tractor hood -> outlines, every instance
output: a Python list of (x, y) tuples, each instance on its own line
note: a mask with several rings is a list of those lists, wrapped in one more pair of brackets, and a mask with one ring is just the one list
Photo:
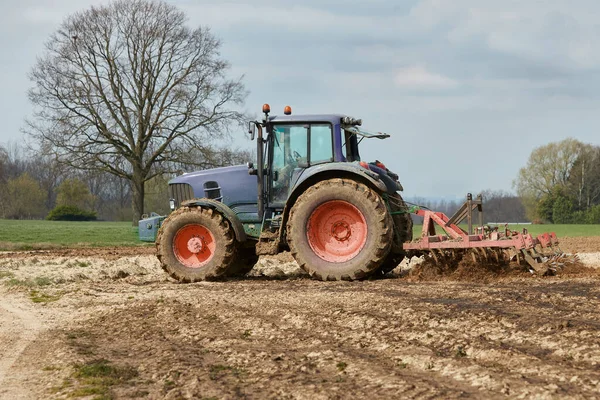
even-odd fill
[(169, 181), (169, 184), (176, 183), (189, 183), (190, 181), (194, 181), (198, 179), (198, 177), (215, 176), (226, 176), (230, 174), (236, 175), (241, 172), (245, 173), (245, 175), (248, 175), (248, 167), (245, 165), (238, 165), (234, 166), (222, 167), (211, 169), (202, 170), (186, 173), (185, 173)]
[(230, 207), (242, 204), (257, 204), (257, 177), (248, 174), (248, 168), (245, 164), (236, 166), (224, 167), (186, 173), (173, 179), (169, 183), (169, 192), (170, 198), (175, 200), (176, 206), (180, 205), (182, 201), (189, 200), (193, 198), (207, 198), (216, 200), (222, 202)]

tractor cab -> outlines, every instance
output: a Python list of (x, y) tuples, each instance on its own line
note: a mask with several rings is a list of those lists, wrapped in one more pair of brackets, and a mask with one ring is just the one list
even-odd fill
[(281, 117), (269, 117), (268, 121), (270, 128), (269, 134), (265, 142), (266, 146), (265, 150), (267, 177), (267, 202), (271, 208), (277, 208), (284, 209), (290, 190), (294, 185), (310, 167), (321, 166), (330, 163), (338, 163), (355, 162), (364, 167), (365, 163), (360, 164), (359, 142), (365, 138), (386, 138), (390, 135), (379, 133), (375, 134), (361, 129), (359, 125), (361, 121), (347, 116), (334, 114), (330, 115), (300, 115), (296, 117), (287, 116)]
[[(385, 139), (390, 135), (383, 133), (372, 133), (361, 128), (362, 120), (339, 114), (307, 115), (291, 115), (291, 108), (286, 105), (283, 116), (270, 116), (270, 106), (265, 104), (263, 108), (265, 116), (262, 122), (254, 121), (249, 123), (249, 132), (253, 140), (258, 128), (259, 134), (257, 146), (258, 164), (264, 165), (262, 177), (258, 176), (259, 186), (263, 183), (262, 204), (259, 204), (259, 211), (263, 207), (276, 215), (284, 211), (290, 196), (299, 183), (316, 172), (334, 171), (342, 167), (337, 163), (355, 163), (352, 167), (347, 166), (342, 169), (367, 169), (375, 179), (381, 179), (380, 175), (386, 175), (390, 172), (379, 162), (369, 164), (360, 161), (359, 144), (365, 138)], [(251, 174), (259, 175), (259, 170), (252, 164), (249, 169)], [(401, 188), (394, 182), (388, 182), (393, 192)], [(267, 133), (263, 138), (263, 127)]]

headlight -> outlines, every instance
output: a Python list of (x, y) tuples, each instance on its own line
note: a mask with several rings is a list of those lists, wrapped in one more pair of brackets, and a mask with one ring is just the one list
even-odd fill
[(362, 124), (362, 119), (357, 119), (352, 117), (346, 116), (341, 118), (341, 123), (345, 125), (357, 126), (361, 126)]
[(171, 210), (175, 210), (176, 206), (175, 201), (174, 199), (170, 199), (169, 204)]

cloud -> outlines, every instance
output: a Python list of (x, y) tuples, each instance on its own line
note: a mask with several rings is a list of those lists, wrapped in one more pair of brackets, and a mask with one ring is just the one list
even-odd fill
[(411, 66), (397, 70), (394, 79), (395, 85), (401, 88), (426, 89), (451, 89), (458, 86), (458, 82), (450, 78), (443, 75), (430, 72), (425, 68), (421, 66)]
[(106, 4), (111, 0), (63, 0), (59, 2), (48, 3), (30, 0), (20, 2), (18, 8), (14, 9), (16, 18), (16, 21), (11, 21), (14, 23), (22, 23), (34, 26), (41, 24), (55, 26), (59, 24), (69, 15), (75, 12), (87, 9), (91, 6), (98, 6)]
[[(165, 0), (187, 13), (190, 26), (206, 25), (223, 41), (222, 56), (231, 63), (230, 77), (242, 76), (249, 91), (246, 108), (257, 115), (263, 102), (269, 102), (275, 112), (290, 103), (296, 113), (340, 112), (363, 118), (367, 127), (397, 133), (391, 145), (364, 141), (365, 156), (384, 160), (396, 172), (404, 173), (403, 182), (410, 193), (429, 194), (449, 194), (486, 187), (510, 189), (510, 183), (533, 147), (570, 135), (587, 142), (598, 142), (596, 131), (600, 118), (597, 107), (600, 90), (600, 41), (593, 40), (600, 35), (597, 16), (600, 11), (600, 1), (590, 0), (500, 1), (463, 0), (308, 0), (294, 3), (287, 0)], [(0, 142), (9, 140), (8, 132), (17, 132), (29, 110), (26, 98), (27, 72), (43, 50), (43, 43), (67, 15), (111, 0), (20, 0), (6, 4), (0, 17), (0, 71), (0, 84), (6, 93), (0, 112), (4, 124)], [(448, 152), (481, 151), (481, 146), (505, 155), (513, 170), (500, 168), (475, 174), (450, 189), (443, 186), (448, 177), (437, 173), (438, 164), (420, 173), (408, 173), (421, 162), (422, 152), (406, 151), (398, 158), (398, 148), (425, 137), (437, 144), (428, 148), (431, 159), (447, 159)], [(471, 168), (471, 158), (453, 158), (448, 168), (458, 170)]]

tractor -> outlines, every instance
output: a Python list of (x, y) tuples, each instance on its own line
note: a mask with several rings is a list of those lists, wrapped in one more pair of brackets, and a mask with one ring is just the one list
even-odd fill
[(180, 282), (192, 282), (246, 274), (256, 263), (260, 255), (273, 255), (289, 250), (298, 264), (313, 278), (324, 280), (351, 280), (362, 279), (374, 274), (383, 274), (395, 268), (407, 254), (402, 245), (412, 240), (412, 221), (409, 210), (399, 193), (403, 190), (397, 176), (378, 161), (368, 163), (361, 160), (358, 146), (363, 139), (386, 139), (388, 134), (364, 130), (360, 119), (338, 114), (310, 115), (293, 115), (288, 105), (281, 116), (270, 115), (270, 105), (264, 104), (262, 121), (249, 121), (248, 135), (256, 142), (256, 164), (218, 168), (183, 174), (169, 181), (170, 207), (172, 211), (166, 219), (154, 219), (154, 227), (160, 226), (156, 238), (157, 255), (164, 270)]
[[(564, 266), (579, 263), (577, 256), (563, 254), (555, 233), (545, 233), (534, 238), (526, 229), (520, 232), (483, 225), (482, 198), (468, 194), (466, 203), (451, 218), (440, 212), (408, 206), (399, 194), (403, 189), (398, 176), (379, 161), (363, 162), (359, 153), (359, 145), (363, 139), (386, 139), (389, 134), (362, 129), (362, 120), (339, 114), (309, 115), (292, 115), (291, 108), (286, 105), (283, 116), (271, 116), (269, 104), (264, 104), (262, 121), (249, 121), (249, 136), (257, 141), (257, 162), (184, 174), (171, 180), (169, 186), (171, 214), (167, 218), (156, 215), (140, 222), (140, 237), (156, 241), (157, 255), (164, 270), (180, 282), (192, 282), (246, 274), (254, 267), (260, 255), (274, 255), (289, 250), (299, 266), (314, 278), (324, 280), (354, 280), (387, 273), (396, 267), (406, 257), (423, 257), (436, 264), (455, 266), (465, 257), (476, 263), (518, 264), (534, 274), (552, 274)], [(413, 241), (411, 212), (423, 218), (422, 234)], [(474, 211), (479, 211), (479, 226), (474, 229), (472, 220)], [(468, 231), (458, 224), (467, 219)]]

